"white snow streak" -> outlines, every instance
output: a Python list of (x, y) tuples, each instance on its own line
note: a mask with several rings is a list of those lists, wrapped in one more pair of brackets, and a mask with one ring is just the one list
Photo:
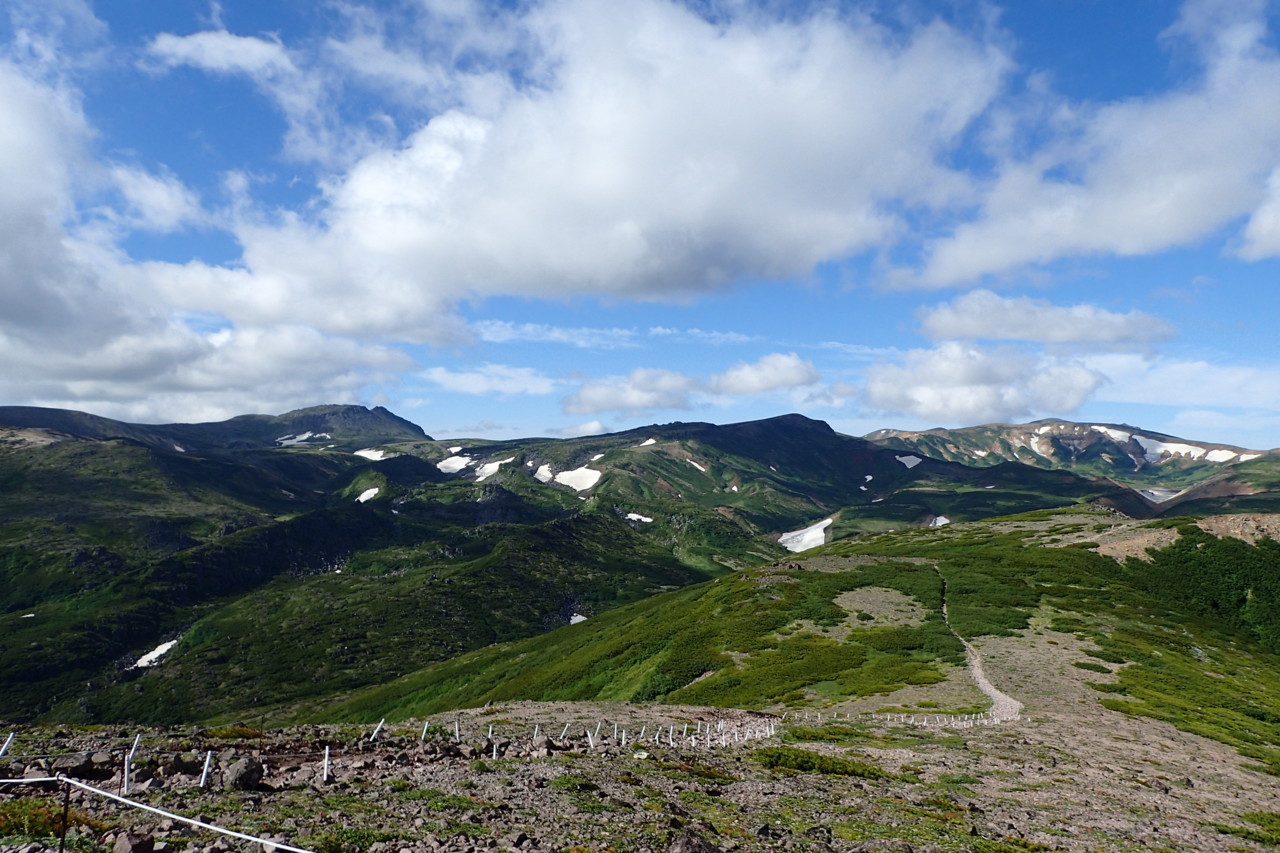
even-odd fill
[(133, 668), (153, 666), (177, 644), (177, 639), (162, 643), (154, 649), (140, 657), (134, 665)]
[(357, 502), (363, 503), (377, 496), (381, 488), (375, 487), (368, 489), (364, 490), (356, 499)]
[(922, 461), (919, 457), (907, 455), (909, 456), (895, 456), (895, 459), (909, 469), (912, 469)]
[(644, 523), (652, 523), (654, 519), (649, 517), (644, 516), (637, 513), (632, 512), (626, 514), (625, 519), (632, 521), (636, 521)]
[(374, 461), (380, 461), (390, 458), (395, 454), (391, 454), (386, 451), (377, 449), (362, 449), (354, 452), (355, 455)]

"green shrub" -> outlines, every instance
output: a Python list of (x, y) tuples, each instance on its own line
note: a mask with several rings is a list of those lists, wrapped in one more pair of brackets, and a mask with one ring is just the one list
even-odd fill
[(855, 777), (877, 780), (898, 779), (902, 778), (867, 762), (825, 755), (807, 750), (788, 747), (769, 747), (754, 751), (751, 757), (767, 769), (779, 769), (822, 774)]
[[(63, 805), (59, 800), (48, 798), (31, 798), (0, 802), (0, 838), (11, 837), (47, 838), (60, 836), (65, 831), (62, 819)], [(80, 826), (96, 830), (104, 828), (103, 824), (81, 811), (73, 809), (68, 812), (65, 830)]]
[(1112, 670), (1109, 668), (1100, 664), (1087, 661), (1072, 662), (1072, 666), (1084, 670), (1098, 673), (1111, 674)]
[(325, 832), (309, 841), (316, 853), (363, 853), (376, 842), (395, 838), (389, 834), (363, 828), (349, 827), (340, 827)]
[(1280, 813), (1272, 812), (1250, 812), (1239, 815), (1257, 828), (1243, 827), (1235, 827), (1219, 824), (1213, 824), (1214, 828), (1223, 833), (1246, 839), (1257, 843), (1274, 846), (1280, 846)]

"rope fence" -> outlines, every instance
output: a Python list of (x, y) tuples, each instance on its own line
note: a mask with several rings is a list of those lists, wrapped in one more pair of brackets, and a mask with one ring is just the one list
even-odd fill
[[(296, 853), (315, 853), (303, 848), (296, 847), (277, 841), (247, 834), (181, 815), (123, 797), (90, 785), (82, 781), (59, 774), (58, 776), (15, 779), (0, 779), (0, 785), (13, 784), (27, 785), (55, 783), (78, 787), (94, 795), (120, 803), (130, 807), (160, 815), (168, 819), (179, 821), (196, 827), (238, 839), (262, 844), (264, 850), (276, 849)], [(62, 840), (64, 844), (67, 828), (64, 821), (62, 829)]]

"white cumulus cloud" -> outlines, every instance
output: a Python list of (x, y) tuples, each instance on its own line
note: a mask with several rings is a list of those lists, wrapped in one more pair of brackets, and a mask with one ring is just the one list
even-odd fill
[(1037, 110), (1053, 119), (1042, 123), (1031, 117), (1013, 119), (1029, 137), (1041, 140), (1025, 154), (1026, 146), (1012, 146), (1018, 154), (1001, 154), (996, 173), (982, 199), (978, 215), (928, 245), (926, 262), (917, 275), (905, 275), (903, 281), (930, 287), (950, 286), (1008, 274), (1064, 258), (1098, 255), (1139, 256), (1193, 243), (1242, 217), (1251, 217), (1241, 251), (1249, 259), (1280, 252), (1273, 230), (1265, 180), (1280, 164), (1280, 59), (1266, 42), (1266, 4), (1194, 0), (1185, 4), (1179, 23), (1166, 34), (1171, 49), (1188, 45), (1202, 72), (1187, 85), (1110, 103), (1038, 103)]
[(930, 350), (908, 350), (901, 364), (876, 364), (868, 369), (864, 396), (869, 405), (883, 412), (908, 414), (941, 425), (967, 424), (1020, 419), (1036, 414), (1067, 414), (1077, 409), (1105, 380), (1103, 375), (1077, 362), (1054, 359), (1012, 347), (985, 349), (973, 344), (949, 340)]
[(773, 353), (764, 356), (755, 363), (741, 363), (711, 378), (708, 384), (710, 390), (720, 393), (742, 395), (815, 384), (822, 379), (812, 362), (802, 359), (794, 353), (785, 354)]
[[(324, 182), (313, 214), (283, 218), (247, 217), (235, 230), (245, 254), (243, 287), (198, 267), (165, 269), (166, 297), (192, 310), (223, 314), (239, 322), (273, 322), (320, 304), (304, 321), (338, 334), (391, 334), (415, 342), (448, 342), (458, 336), (449, 315), (458, 300), (474, 296), (607, 294), (642, 299), (669, 298), (719, 288), (741, 279), (805, 275), (819, 262), (878, 247), (902, 227), (900, 205), (941, 206), (968, 194), (969, 179), (943, 163), (947, 152), (997, 95), (1010, 62), (997, 50), (935, 21), (894, 35), (863, 17), (819, 13), (785, 19), (739, 10), (713, 22), (670, 0), (604, 4), (588, 0), (552, 0), (532, 7), (512, 30), (521, 39), (517, 55), (536, 58), (517, 73), (489, 74), (498, 59), (478, 56), (479, 78), (453, 68), (452, 99), (390, 142), (365, 139), (359, 158)], [(325, 74), (264, 39), (205, 33), (154, 40), (151, 52), (164, 61), (254, 75), (296, 125), (323, 130), (327, 120), (311, 115), (325, 103), (311, 86)]]
[(650, 368), (637, 368), (622, 376), (592, 380), (585, 383), (575, 392), (563, 400), (564, 412), (571, 414), (580, 414), (617, 411), (632, 415), (658, 409), (687, 409), (691, 407), (690, 394), (700, 386), (697, 380), (674, 371)]

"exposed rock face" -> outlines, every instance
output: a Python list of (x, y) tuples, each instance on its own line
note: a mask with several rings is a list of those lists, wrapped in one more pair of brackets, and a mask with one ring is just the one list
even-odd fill
[(1280, 541), (1280, 514), (1242, 514), (1214, 516), (1202, 519), (1197, 525), (1207, 532), (1219, 537), (1231, 536), (1252, 544), (1264, 538)]
[(224, 781), (225, 787), (230, 789), (247, 791), (256, 789), (262, 782), (264, 775), (264, 768), (261, 762), (251, 757), (246, 757), (235, 762), (227, 769)]

